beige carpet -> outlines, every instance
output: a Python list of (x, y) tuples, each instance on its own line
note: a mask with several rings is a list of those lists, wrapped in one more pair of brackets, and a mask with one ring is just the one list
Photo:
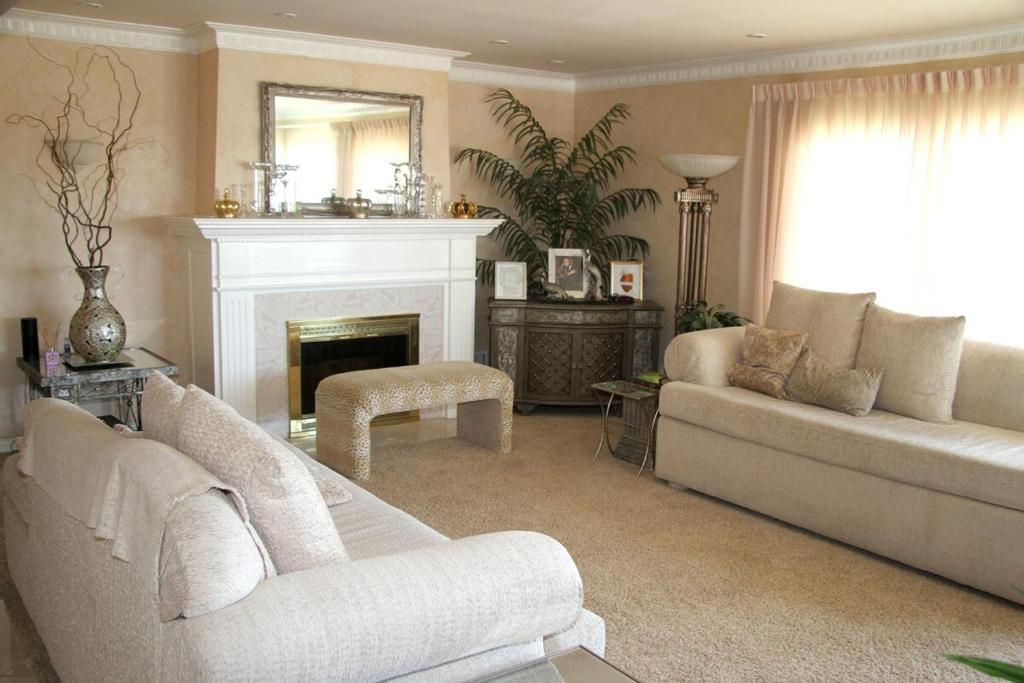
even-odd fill
[(452, 438), (417, 444), (384, 443), (374, 449), (370, 490), (451, 537), (508, 529), (530, 529), (550, 534), (567, 546), (583, 574), (587, 606), (607, 622), (607, 658), (643, 681), (741, 681), (988, 680), (942, 658), (940, 653), (955, 652), (1024, 661), (1024, 608), (1008, 603), (701, 495), (673, 490), (648, 472), (638, 480), (634, 466), (606, 455), (591, 463), (600, 421), (592, 412), (538, 411), (528, 417), (516, 415), (513, 453), (502, 457)]

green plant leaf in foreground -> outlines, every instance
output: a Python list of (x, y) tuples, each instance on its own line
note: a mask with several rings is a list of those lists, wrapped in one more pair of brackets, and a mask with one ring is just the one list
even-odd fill
[(944, 655), (948, 659), (966, 665), (989, 676), (1019, 683), (1024, 683), (1024, 667), (996, 660), (958, 655)]

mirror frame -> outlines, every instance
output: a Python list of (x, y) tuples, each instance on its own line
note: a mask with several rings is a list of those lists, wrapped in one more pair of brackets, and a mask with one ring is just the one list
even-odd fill
[[(409, 162), (418, 169), (422, 169), (422, 123), (424, 98), (419, 95), (414, 95), (308, 86), (269, 82), (262, 82), (261, 87), (261, 162), (275, 164), (275, 128), (276, 124), (275, 97), (279, 95), (284, 96), (339, 101), (410, 106), (410, 116)], [(271, 184), (265, 182), (265, 191), (262, 199), (265, 212), (270, 209)]]

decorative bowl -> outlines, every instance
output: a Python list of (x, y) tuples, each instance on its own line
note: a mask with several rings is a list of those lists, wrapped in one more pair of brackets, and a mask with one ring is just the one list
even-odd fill
[(684, 178), (701, 178), (710, 179), (721, 175), (732, 169), (739, 162), (740, 156), (700, 154), (673, 153), (659, 156), (660, 163), (667, 171)]

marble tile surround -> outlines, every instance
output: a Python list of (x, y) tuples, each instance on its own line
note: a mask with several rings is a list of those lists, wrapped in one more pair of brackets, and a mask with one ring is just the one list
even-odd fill
[(444, 286), (414, 286), (381, 288), (267, 293), (255, 296), (255, 347), (257, 421), (273, 433), (287, 437), (289, 430), (287, 372), (287, 337), (286, 324), (288, 320), (412, 313), (420, 313), (419, 363), (443, 361)]

